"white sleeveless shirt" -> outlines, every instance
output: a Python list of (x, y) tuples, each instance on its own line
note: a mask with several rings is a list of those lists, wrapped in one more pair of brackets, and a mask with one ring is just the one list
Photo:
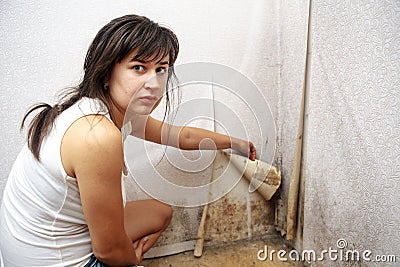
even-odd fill
[(71, 107), (60, 114), (56, 119), (50, 134), (44, 139), (40, 152), (40, 163), (35, 158), (26, 144), (19, 154), (11, 170), (4, 192), (0, 220), (0, 249), (5, 267), (12, 266), (84, 266), (89, 259), (92, 253), (91, 241), (86, 221), (82, 209), (77, 180), (67, 175), (62, 164), (60, 154), (61, 141), (65, 133), (72, 123), (84, 116), (92, 114), (102, 114), (110, 119), (107, 109), (100, 101), (87, 98), (83, 98)]

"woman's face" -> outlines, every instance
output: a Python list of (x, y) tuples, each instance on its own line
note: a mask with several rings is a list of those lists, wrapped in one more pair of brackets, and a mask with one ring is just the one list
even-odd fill
[(125, 115), (129, 106), (129, 112), (133, 113), (129, 115), (139, 114), (137, 115), (149, 115), (161, 99), (165, 90), (167, 82), (169, 62), (168, 63), (169, 56), (168, 55), (164, 58), (151, 61), (140, 61), (134, 60), (137, 51), (131, 51), (121, 62), (114, 64), (108, 84), (113, 105), (121, 115)]

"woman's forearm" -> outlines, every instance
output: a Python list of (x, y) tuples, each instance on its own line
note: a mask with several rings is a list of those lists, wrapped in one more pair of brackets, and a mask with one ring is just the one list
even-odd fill
[(205, 150), (213, 150), (218, 149), (216, 150), (231, 148), (232, 146), (231, 138), (226, 135), (217, 133), (207, 130), (199, 128), (185, 126), (181, 128), (181, 132), (179, 134), (179, 148), (186, 150), (196, 150), (200, 149)]
[(230, 148), (248, 156), (253, 161), (256, 157), (256, 150), (253, 144), (249, 141), (236, 138), (230, 136), (199, 128), (187, 126), (178, 126), (167, 124), (151, 117), (146, 117), (145, 133), (143, 135), (143, 127), (138, 127), (139, 131), (132, 130), (131, 135), (142, 138), (148, 141), (175, 147), (185, 150), (221, 150)]
[(231, 148), (249, 156), (250, 159), (254, 160), (256, 156), (256, 151), (254, 146), (251, 142), (237, 138), (203, 129), (199, 128), (191, 127), (186, 126), (181, 128), (179, 135), (179, 148), (186, 150), (219, 150)]

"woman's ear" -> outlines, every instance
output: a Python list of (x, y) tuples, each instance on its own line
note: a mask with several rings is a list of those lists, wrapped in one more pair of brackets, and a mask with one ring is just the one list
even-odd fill
[(103, 84), (103, 89), (107, 91), (108, 89), (109, 91), (109, 83), (107, 82)]
[(109, 88), (109, 83), (110, 79), (108, 75), (103, 81), (103, 88), (104, 90), (108, 90)]

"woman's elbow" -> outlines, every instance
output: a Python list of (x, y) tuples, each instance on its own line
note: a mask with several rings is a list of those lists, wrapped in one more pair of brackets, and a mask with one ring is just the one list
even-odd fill
[(191, 133), (192, 129), (188, 127), (184, 127), (186, 128), (180, 132), (179, 137), (179, 149), (186, 150), (191, 150), (198, 149), (198, 147), (196, 147), (196, 145), (194, 141), (193, 134)]
[(134, 253), (131, 253), (134, 251), (129, 251), (133, 249), (133, 248), (129, 249), (123, 246), (117, 245), (107, 245), (103, 246), (94, 246), (93, 249), (93, 253), (96, 258), (103, 263), (107, 265), (113, 266), (118, 265), (128, 265), (137, 264), (139, 263), (135, 263), (133, 258), (132, 257)]
[(118, 254), (114, 249), (110, 248), (96, 248), (98, 249), (93, 248), (93, 253), (96, 258), (100, 261), (105, 264), (110, 265), (115, 262), (116, 254)]

